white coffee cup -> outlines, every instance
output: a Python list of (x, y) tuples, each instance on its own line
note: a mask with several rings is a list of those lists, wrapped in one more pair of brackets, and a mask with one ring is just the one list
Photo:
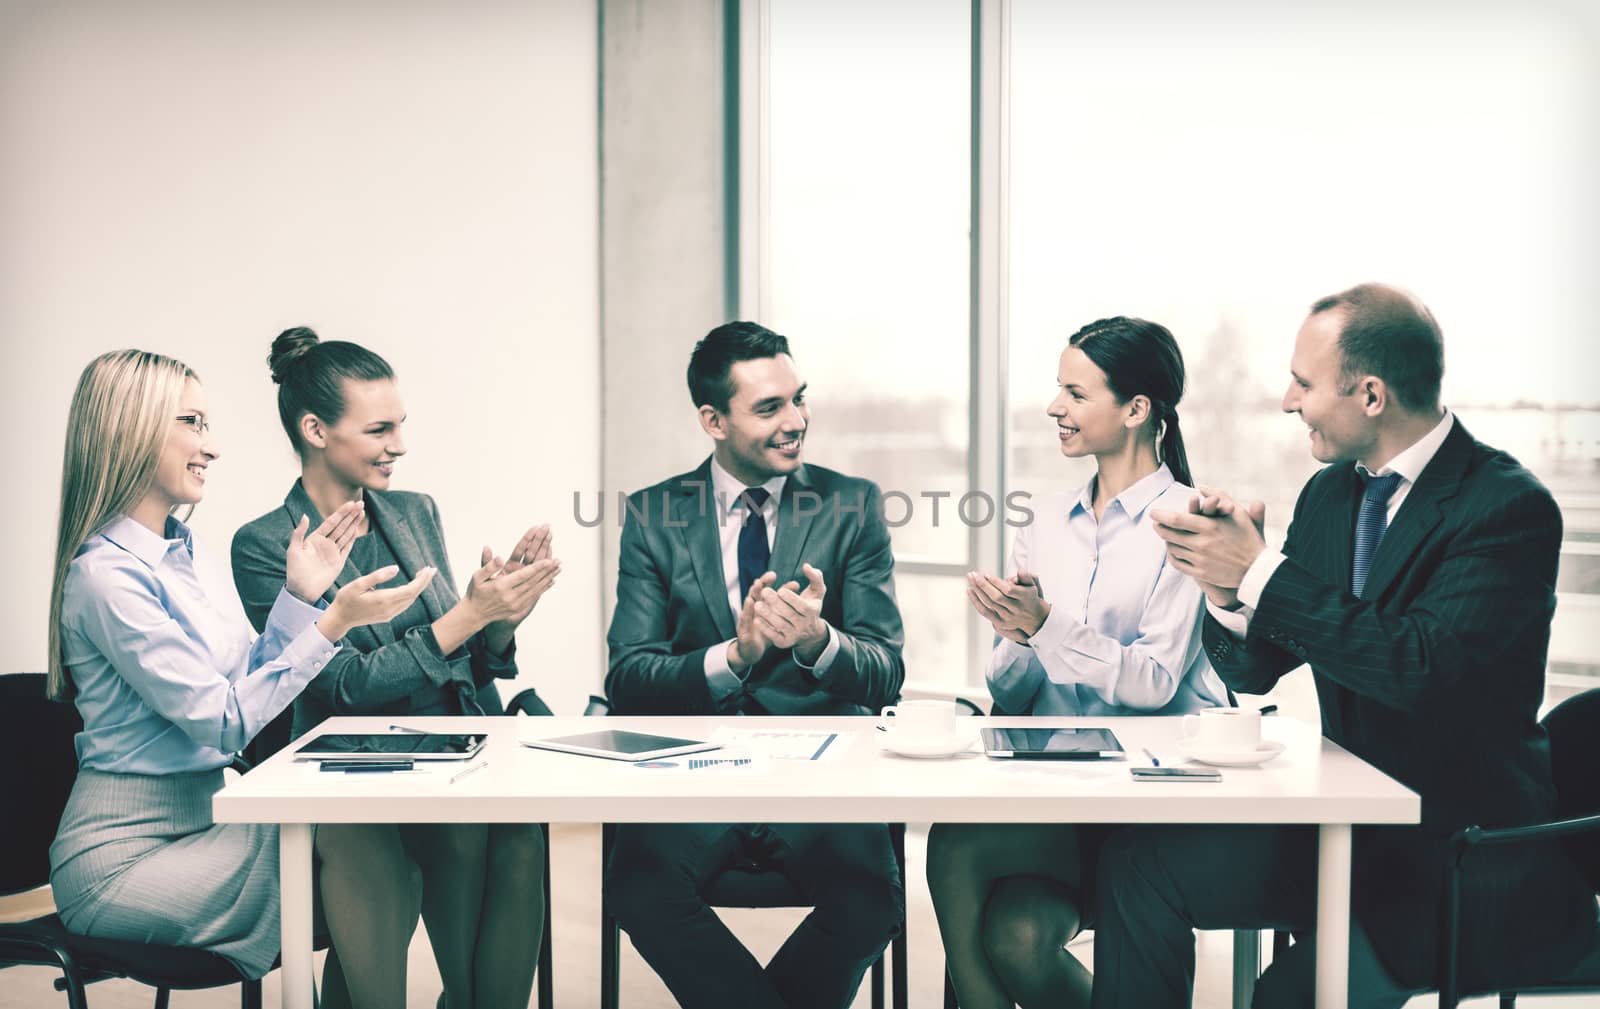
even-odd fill
[(1201, 750), (1248, 752), (1259, 749), (1261, 737), (1261, 714), (1255, 709), (1225, 707), (1202, 709), (1198, 714), (1184, 715), (1179, 732), (1184, 743)]
[(905, 700), (882, 709), (880, 726), (900, 736), (933, 739), (949, 737), (955, 732), (956, 707), (953, 702), (936, 699)]

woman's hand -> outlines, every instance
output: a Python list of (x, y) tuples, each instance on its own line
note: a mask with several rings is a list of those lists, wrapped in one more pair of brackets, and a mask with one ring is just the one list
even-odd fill
[(434, 577), (436, 569), (432, 567), (421, 568), (409, 583), (390, 589), (378, 589), (378, 585), (394, 577), (400, 571), (397, 565), (388, 565), (348, 583), (340, 589), (325, 613), (317, 622), (317, 626), (328, 640), (335, 642), (344, 637), (353, 627), (390, 621), (406, 610)]
[(342, 505), (308, 536), (309, 517), (303, 516), (291, 536), (286, 557), (285, 587), (293, 595), (306, 603), (316, 603), (342, 570), (359, 529), (364, 512), (364, 503), (357, 501)]
[(1029, 572), (1021, 571), (1007, 580), (976, 572), (968, 574), (968, 598), (976, 610), (991, 623), (997, 633), (1013, 641), (1024, 644), (1041, 628), (1051, 609), (1050, 603), (1044, 599), (1038, 579)]
[(469, 608), (478, 626), (504, 625), (507, 630), (513, 630), (530, 614), (543, 594), (553, 585), (560, 568), (560, 561), (548, 556), (520, 563), (503, 561), (493, 555), (489, 547), (484, 547), (481, 558), (482, 565), (469, 581), (463, 604)]

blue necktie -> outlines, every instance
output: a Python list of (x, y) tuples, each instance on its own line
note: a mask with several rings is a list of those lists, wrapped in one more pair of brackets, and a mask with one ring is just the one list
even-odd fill
[(767, 536), (767, 525), (761, 509), (771, 495), (763, 486), (744, 489), (735, 504), (745, 510), (745, 518), (738, 538), (737, 549), (741, 604), (749, 595), (752, 585), (767, 571), (770, 558), (770, 548)]
[(1366, 485), (1356, 526), (1352, 575), (1352, 592), (1357, 598), (1361, 598), (1374, 554), (1387, 528), (1387, 504), (1403, 479), (1397, 472), (1382, 476), (1363, 476)]

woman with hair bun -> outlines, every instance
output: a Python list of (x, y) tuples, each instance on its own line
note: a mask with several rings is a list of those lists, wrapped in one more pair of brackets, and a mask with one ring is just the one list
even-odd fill
[[(531, 527), (503, 558), (486, 547), (462, 597), (456, 594), (437, 507), (430, 496), (389, 489), (394, 467), (407, 451), (401, 434), (406, 415), (393, 370), (381, 356), (352, 342), (320, 341), (312, 329), (288, 329), (274, 340), (269, 360), (281, 422), (300, 459), (301, 473), (281, 505), (238, 530), (233, 543), (233, 576), (250, 619), (264, 621), (274, 580), (282, 581), (281, 548), (301, 515), (324, 516), (357, 501), (364, 506), (341, 580), (393, 564), (403, 572), (434, 565), (442, 573), (410, 608), (387, 623), (352, 633), (294, 707), (294, 734), (298, 736), (333, 715), (478, 715), (504, 712), (493, 681), (517, 676), (514, 634), (558, 575), (548, 526)], [(444, 986), (441, 1006), (526, 1009), (530, 994), (543, 922), (543, 834), (535, 824), (330, 824), (317, 827), (314, 844), (321, 861), (319, 886), (329, 929), (353, 1005), (381, 1009), (406, 1004), (406, 953), (418, 914), (411, 879), (421, 870), (421, 911)]]
[[(1015, 715), (1127, 715), (1180, 714), (1232, 702), (1201, 648), (1202, 595), (1196, 583), (1168, 564), (1165, 544), (1150, 527), (1152, 508), (1186, 510), (1194, 494), (1176, 409), (1186, 384), (1182, 356), (1170, 331), (1154, 322), (1119, 316), (1094, 322), (1073, 334), (1059, 359), (1056, 396), (1048, 408), (1065, 457), (1094, 456), (1097, 472), (1079, 492), (1040, 500), (1031, 522), (1018, 531), (1008, 575), (968, 574), (969, 603), (993, 626), (997, 637), (986, 676), (997, 712)], [(1064, 945), (1083, 927), (1090, 905), (1095, 849), (1108, 828), (1065, 824), (940, 824), (930, 831), (926, 869), (952, 981), (963, 1009), (1088, 1005), (1092, 978)]]
[(429, 583), (433, 570), (424, 566), (395, 588), (378, 589), (397, 569), (384, 567), (326, 594), (350, 551), (363, 510), (358, 502), (334, 508), (312, 528), (303, 515), (290, 525), (276, 552), (276, 581), (260, 586), (266, 606), (259, 639), (207, 592), (208, 556), (175, 510), (197, 505), (219, 451), (211, 435), (205, 395), (197, 375), (181, 362), (157, 354), (129, 349), (100, 355), (83, 370), (69, 409), (56, 556), (50, 603), (48, 691), (53, 697), (74, 702), (84, 725), (75, 740), (80, 768), (50, 850), (52, 892), (65, 928), (82, 935), (207, 949), (232, 961), (247, 978), (265, 976), (279, 952), (280, 932), (277, 827), (212, 822), (211, 801), (233, 756), (343, 650), (337, 643), (357, 626), (388, 620), (411, 604)]

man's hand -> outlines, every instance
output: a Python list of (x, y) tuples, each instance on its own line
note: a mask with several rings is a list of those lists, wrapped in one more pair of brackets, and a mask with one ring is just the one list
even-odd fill
[(757, 599), (776, 582), (776, 575), (768, 571), (755, 581), (744, 601), (736, 625), (736, 639), (728, 645), (727, 658), (730, 669), (739, 672), (751, 667), (763, 657), (772, 644), (756, 617)]
[(1181, 512), (1152, 509), (1151, 517), (1155, 531), (1167, 544), (1169, 558), (1177, 569), (1195, 579), (1213, 603), (1231, 609), (1238, 606), (1237, 589), (1249, 567), (1266, 547), (1263, 533), (1265, 506), (1259, 500), (1244, 508), (1224, 493), (1201, 486), (1202, 497), (1191, 499), (1187, 511)]
[(1002, 579), (983, 573), (968, 573), (968, 598), (976, 610), (991, 623), (998, 634), (1024, 645), (1042, 626), (1051, 611), (1051, 604), (1043, 597), (1042, 586), (1036, 576), (1026, 571), (1020, 571), (1009, 579)]
[(807, 665), (813, 665), (824, 649), (828, 640), (828, 629), (820, 614), (827, 589), (822, 573), (811, 565), (805, 563), (802, 569), (807, 579), (807, 586), (801, 591), (797, 582), (791, 581), (777, 589), (767, 589), (759, 594), (756, 603), (755, 616), (763, 632), (774, 646), (793, 650), (797, 659)]

